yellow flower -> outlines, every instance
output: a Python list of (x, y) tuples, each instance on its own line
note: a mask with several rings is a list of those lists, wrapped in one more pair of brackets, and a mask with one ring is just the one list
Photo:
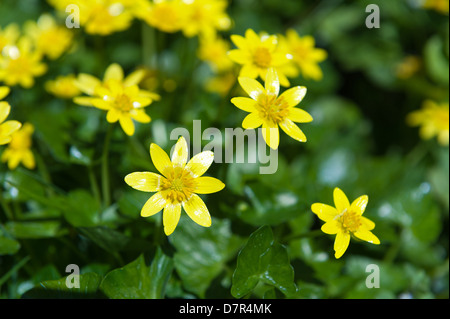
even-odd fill
[(423, 103), (422, 109), (410, 113), (407, 117), (407, 123), (412, 126), (420, 126), (420, 135), (422, 139), (427, 140), (437, 136), (439, 143), (444, 146), (449, 146), (449, 104), (447, 103), (438, 104), (432, 100), (428, 100)]
[(59, 58), (65, 51), (67, 51), (72, 43), (73, 35), (71, 31), (64, 26), (59, 26), (50, 14), (42, 14), (37, 22), (31, 21), (26, 22), (24, 27), (26, 36), (27, 35), (33, 40), (37, 50), (52, 60)]
[(183, 33), (188, 37), (192, 37), (198, 35), (206, 36), (210, 37), (215, 35), (218, 29), (221, 31), (230, 29), (231, 21), (225, 11), (227, 7), (227, 1), (223, 0), (183, 0), (187, 4), (186, 9), (186, 20), (182, 28)]
[(26, 122), (22, 127), (22, 128), (17, 131), (13, 133), (11, 142), (8, 146), (4, 151), (1, 157), (1, 162), (7, 162), (9, 170), (13, 170), (21, 163), (28, 169), (35, 169), (35, 161), (34, 156), (31, 150), (32, 142), (32, 135), (34, 131), (34, 126)]
[(327, 234), (336, 235), (334, 246), (335, 254), (335, 258), (339, 258), (344, 254), (348, 247), (350, 241), (350, 237), (353, 236), (359, 239), (376, 245), (380, 244), (379, 239), (371, 232), (375, 227), (375, 223), (367, 218), (362, 216), (366, 208), (368, 201), (368, 196), (364, 195), (359, 197), (350, 204), (348, 199), (344, 192), (339, 188), (335, 188), (333, 194), (335, 207), (320, 203), (316, 203), (312, 205), (311, 209), (319, 218), (326, 223), (320, 229)]
[(155, 144), (151, 144), (150, 149), (150, 154), (153, 162), (156, 168), (162, 175), (149, 172), (137, 172), (129, 174), (124, 178), (127, 184), (135, 189), (146, 192), (156, 192), (145, 204), (141, 211), (141, 216), (148, 217), (156, 214), (163, 209), (163, 219), (164, 231), (167, 236), (173, 233), (179, 221), (182, 206), (189, 217), (196, 223), (204, 227), (211, 227), (211, 217), (207, 207), (203, 201), (197, 194), (208, 194), (217, 192), (223, 189), (225, 186), (221, 181), (215, 178), (202, 176), (210, 166), (214, 159), (214, 154), (209, 151), (202, 152), (196, 155), (188, 162), (188, 147), (185, 139), (182, 136), (176, 143), (171, 160), (165, 151)]
[(399, 79), (406, 79), (410, 78), (416, 73), (420, 70), (422, 64), (420, 58), (416, 56), (410, 55), (404, 58), (396, 67), (395, 71), (396, 75)]
[(0, 25), (0, 55), (3, 49), (3, 48), (7, 46), (8, 45), (14, 45), (19, 37), (20, 35), (20, 30), (18, 25), (13, 23), (7, 26), (2, 30), (2, 28)]
[(217, 93), (223, 97), (226, 97), (234, 86), (236, 82), (236, 77), (233, 71), (229, 71), (224, 73), (223, 73), (208, 79), (205, 85), (205, 89), (210, 92)]
[(140, 3), (135, 10), (135, 14), (138, 18), (142, 19), (151, 26), (161, 31), (169, 33), (173, 33), (181, 30), (185, 23), (186, 19), (186, 4), (180, 0), (155, 0), (151, 3), (146, 1)]
[(0, 87), (0, 146), (6, 144), (10, 142), (12, 138), (11, 135), (21, 127), (21, 123), (15, 120), (5, 121), (9, 114), (11, 109), (11, 107), (8, 102), (1, 100), (9, 94), (10, 90), (8, 87), (2, 86), (4, 87)]
[(278, 38), (274, 35), (265, 35), (259, 36), (251, 29), (246, 30), (245, 38), (239, 35), (232, 35), (231, 39), (238, 48), (229, 52), (230, 59), (243, 66), (240, 72), (240, 77), (246, 77), (255, 79), (259, 76), (265, 81), (267, 72), (270, 68), (275, 68), (278, 74), (280, 84), (287, 88), (290, 84), (283, 70), (290, 62), (286, 53), (281, 50), (278, 45)]
[(76, 82), (80, 90), (93, 97), (76, 97), (73, 102), (85, 106), (92, 106), (108, 112), (106, 118), (109, 123), (114, 123), (118, 121), (126, 134), (130, 136), (134, 134), (135, 130), (133, 120), (143, 123), (148, 123), (152, 120), (145, 112), (143, 108), (151, 104), (155, 100), (160, 98), (157, 94), (147, 91), (142, 90), (137, 86), (145, 75), (145, 71), (141, 70), (135, 71), (125, 78), (124, 77), (123, 69), (117, 64), (112, 64), (106, 70), (103, 82), (93, 76), (86, 74), (80, 74)]
[(281, 37), (280, 41), (283, 48), (284, 46), (292, 60), (299, 69), (305, 79), (312, 79), (317, 81), (323, 79), (323, 73), (318, 64), (327, 58), (327, 53), (325, 50), (315, 47), (315, 39), (311, 36), (300, 37), (296, 31), (291, 29), (286, 32), (286, 38)]
[(199, 58), (204, 61), (208, 63), (208, 64), (214, 72), (222, 72), (227, 71), (233, 68), (234, 64), (232, 60), (228, 57), (228, 51), (230, 50), (231, 44), (227, 41), (217, 36), (210, 37), (200, 37), (200, 45), (198, 53)]
[(267, 72), (267, 76), (264, 87), (257, 81), (253, 79), (242, 77), (238, 79), (241, 86), (251, 98), (240, 97), (231, 99), (231, 102), (237, 107), (245, 111), (250, 113), (244, 120), (242, 124), (244, 129), (255, 129), (262, 125), (262, 131), (263, 137), (267, 144), (273, 149), (277, 149), (279, 144), (279, 126), (287, 134), (297, 141), (306, 142), (307, 138), (300, 128), (293, 122), (302, 123), (307, 123), (313, 120), (310, 114), (303, 110), (294, 107), (300, 103), (306, 94), (307, 88), (298, 86), (290, 89), (279, 96), (280, 85), (276, 71), (271, 69)]
[(76, 83), (76, 79), (75, 75), (71, 74), (66, 76), (58, 76), (56, 79), (47, 81), (45, 84), (45, 88), (48, 92), (57, 97), (67, 99), (75, 97), (81, 94), (81, 90), (77, 87)]
[(428, 9), (432, 9), (443, 14), (449, 14), (449, 0), (425, 0), (423, 4), (423, 8)]
[(31, 39), (24, 37), (18, 41), (17, 45), (8, 45), (4, 48), (0, 57), (0, 81), (4, 82), (9, 86), (13, 86), (19, 84), (25, 88), (29, 88), (33, 86), (35, 81), (34, 78), (43, 75), (47, 70), (47, 66), (41, 62), (42, 55), (35, 50), (32, 50)]
[(105, 36), (116, 32), (125, 30), (129, 28), (134, 18), (134, 8), (136, 0), (48, 0), (56, 9), (65, 12), (67, 5), (72, 4), (76, 5), (79, 9), (79, 18), (80, 24), (84, 27), (86, 32), (90, 34), (101, 35)]

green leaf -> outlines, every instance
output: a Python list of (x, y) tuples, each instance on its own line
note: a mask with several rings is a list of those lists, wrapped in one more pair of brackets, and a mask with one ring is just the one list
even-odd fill
[(4, 237), (0, 235), (0, 256), (3, 255), (9, 255), (14, 254), (19, 250), (21, 246), (19, 242), (15, 240), (10, 238)]
[(101, 281), (101, 276), (95, 273), (87, 273), (85, 274), (79, 275), (80, 288), (68, 288), (66, 282), (67, 279), (70, 275), (57, 280), (43, 281), (37, 286), (26, 292), (22, 297), (26, 299), (81, 299), (98, 298), (102, 296), (97, 292)]
[(438, 36), (433, 36), (427, 43), (425, 47), (424, 54), (425, 61), (428, 72), (432, 79), (437, 82), (448, 86), (449, 80), (449, 75), (448, 71), (449, 67), (449, 62), (448, 57), (445, 56), (444, 45), (442, 39)]
[(71, 191), (65, 199), (64, 206), (64, 216), (69, 223), (76, 227), (93, 227), (99, 223), (100, 207), (99, 203), (95, 199), (90, 193), (82, 189)]
[(205, 228), (195, 224), (192, 220), (183, 215), (175, 232), (171, 235), (169, 239), (176, 249), (174, 257), (176, 271), (183, 281), (183, 286), (189, 291), (203, 297), (211, 282), (215, 278), (224, 270), (225, 263), (233, 257), (234, 257), (241, 243), (240, 239), (232, 234), (230, 221), (213, 219), (211, 227)]
[(130, 238), (115, 230), (104, 226), (99, 226), (97, 227), (82, 227), (78, 228), (81, 234), (88, 238), (100, 247), (109, 252), (114, 253), (124, 248), (129, 242)]
[(250, 235), (248, 242), (242, 249), (239, 254), (237, 262), (237, 266), (233, 275), (231, 292), (234, 297), (241, 298), (250, 293), (261, 280), (264, 283), (275, 287), (288, 296), (296, 293), (297, 288), (294, 282), (294, 271), (291, 265), (286, 247), (276, 242), (271, 229), (269, 226), (263, 226)]
[(9, 234), (14, 237), (20, 239), (28, 239), (49, 238), (58, 236), (63, 234), (60, 228), (60, 223), (57, 221), (40, 221), (38, 222), (10, 222), (6, 223), (5, 228)]
[(121, 268), (113, 270), (107, 274), (101, 284), (101, 289), (106, 296), (113, 299), (160, 299), (165, 297), (165, 286), (172, 273), (173, 267), (173, 260), (164, 254), (159, 247), (150, 266), (147, 266), (143, 255), (140, 255), (136, 260)]

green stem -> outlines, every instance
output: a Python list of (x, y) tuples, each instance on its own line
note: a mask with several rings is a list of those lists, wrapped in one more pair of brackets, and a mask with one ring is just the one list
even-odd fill
[(104, 208), (110, 207), (111, 202), (110, 189), (109, 166), (109, 149), (113, 131), (114, 130), (114, 126), (112, 123), (108, 128), (105, 138), (102, 155), (102, 171), (102, 182), (103, 202)]
[(14, 220), (14, 215), (12, 210), (6, 201), (4, 200), (3, 193), (4, 192), (0, 191), (0, 205), (5, 213), (6, 216), (8, 220)]
[(101, 207), (102, 202), (101, 199), (101, 195), (99, 186), (97, 182), (93, 167), (94, 166), (90, 165), (86, 168), (88, 168), (88, 173), (92, 191), (97, 202)]

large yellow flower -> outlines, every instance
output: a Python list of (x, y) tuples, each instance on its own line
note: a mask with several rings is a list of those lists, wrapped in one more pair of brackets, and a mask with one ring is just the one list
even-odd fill
[(376, 245), (380, 244), (379, 239), (371, 232), (375, 227), (375, 223), (367, 218), (362, 216), (366, 208), (368, 201), (368, 196), (364, 195), (359, 197), (350, 204), (349, 200), (343, 191), (336, 187), (333, 194), (335, 207), (320, 203), (316, 203), (312, 205), (311, 209), (319, 218), (326, 223), (320, 229), (327, 234), (336, 235), (334, 246), (335, 254), (335, 258), (340, 258), (348, 248), (351, 236), (357, 237), (356, 238)]
[(199, 35), (211, 37), (215, 35), (218, 29), (221, 31), (230, 29), (231, 24), (231, 20), (225, 11), (227, 7), (227, 1), (223, 0), (192, 0), (188, 1), (186, 0), (183, 2), (187, 3), (186, 10), (186, 20), (181, 31), (188, 37)]
[(226, 186), (217, 178), (201, 176), (208, 170), (214, 159), (214, 154), (209, 151), (202, 152), (196, 155), (188, 162), (188, 147), (185, 139), (182, 136), (176, 143), (171, 160), (165, 151), (155, 144), (151, 144), (150, 149), (150, 154), (153, 162), (156, 168), (162, 175), (149, 172), (137, 172), (129, 174), (124, 178), (127, 184), (135, 189), (146, 192), (156, 192), (145, 204), (141, 211), (141, 216), (148, 217), (156, 214), (163, 209), (163, 219), (164, 231), (167, 236), (173, 233), (179, 221), (182, 207), (189, 217), (196, 223), (204, 227), (211, 227), (211, 217), (207, 207), (203, 201), (197, 194), (208, 194), (218, 192)]
[(238, 48), (229, 52), (229, 55), (232, 60), (238, 64), (242, 65), (242, 68), (240, 72), (240, 77), (246, 77), (256, 79), (259, 75), (264, 81), (266, 78), (266, 74), (270, 68), (275, 68), (278, 74), (279, 80), (282, 86), (287, 87), (290, 85), (289, 81), (284, 72), (284, 68), (290, 64), (287, 53), (279, 48), (277, 35), (257, 35), (252, 29), (248, 29), (245, 34), (245, 38), (239, 35), (232, 35), (231, 39)]
[(315, 39), (311, 36), (300, 37), (296, 31), (291, 29), (286, 32), (286, 38), (280, 38), (281, 46), (285, 48), (294, 63), (299, 69), (302, 75), (306, 79), (312, 79), (317, 81), (323, 79), (323, 73), (318, 64), (327, 58), (327, 53), (325, 50), (315, 47)]
[(253, 79), (242, 77), (238, 79), (241, 86), (251, 98), (240, 97), (231, 99), (231, 102), (237, 107), (245, 111), (250, 113), (244, 120), (242, 124), (244, 129), (254, 129), (262, 126), (262, 131), (263, 137), (267, 144), (273, 149), (277, 149), (279, 145), (279, 127), (287, 134), (297, 141), (306, 142), (307, 138), (300, 128), (293, 122), (302, 123), (307, 123), (313, 121), (312, 116), (304, 110), (294, 107), (300, 103), (306, 94), (307, 88), (299, 86), (289, 89), (279, 96), (280, 86), (277, 73), (273, 68), (267, 72), (267, 76), (264, 87), (257, 81)]
[(1, 100), (9, 94), (10, 90), (8, 87), (2, 86), (4, 87), (0, 87), (0, 146), (6, 144), (10, 142), (12, 138), (12, 134), (16, 131), (21, 128), (21, 123), (17, 121), (13, 120), (5, 121), (9, 114), (11, 109), (11, 107), (9, 103), (5, 101), (1, 101)]
[(123, 69), (117, 64), (112, 64), (107, 69), (103, 78), (103, 82), (93, 76), (86, 74), (80, 74), (77, 80), (77, 85), (81, 91), (92, 97), (76, 97), (74, 100), (75, 103), (86, 106), (92, 106), (107, 111), (107, 122), (112, 123), (119, 122), (125, 133), (130, 136), (134, 134), (135, 130), (133, 120), (142, 123), (149, 123), (152, 119), (145, 113), (144, 108), (149, 105), (155, 100), (159, 99), (158, 95), (154, 93), (140, 89), (138, 84), (146, 74), (144, 70), (135, 71), (125, 78), (124, 77)]
[(31, 40), (25, 36), (18, 40), (17, 45), (7, 45), (1, 53), (0, 58), (0, 81), (4, 82), (9, 86), (13, 86), (19, 84), (25, 88), (29, 88), (33, 86), (35, 82), (34, 78), (43, 75), (47, 70), (47, 66), (41, 62), (42, 57), (41, 53), (33, 49)]
[(447, 103), (438, 104), (430, 100), (428, 100), (423, 103), (422, 109), (410, 113), (407, 117), (407, 123), (412, 126), (420, 126), (420, 135), (422, 139), (427, 140), (437, 136), (439, 143), (444, 146), (449, 145), (449, 104)]
[(33, 40), (37, 50), (52, 60), (59, 58), (63, 53), (69, 49), (72, 43), (73, 33), (67, 27), (58, 25), (53, 17), (49, 14), (44, 14), (39, 17), (38, 22), (32, 21), (26, 22), (24, 27), (25, 33)]
[(34, 131), (33, 124), (25, 123), (22, 128), (18, 130), (12, 134), (12, 139), (8, 146), (4, 151), (1, 157), (1, 162), (7, 162), (9, 170), (13, 170), (21, 163), (28, 169), (35, 169), (35, 161), (34, 156), (31, 150), (32, 142), (32, 135)]

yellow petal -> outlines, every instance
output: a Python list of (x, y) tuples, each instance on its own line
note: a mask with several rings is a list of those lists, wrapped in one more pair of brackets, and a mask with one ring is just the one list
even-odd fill
[(231, 104), (232, 103), (237, 107), (242, 110), (250, 113), (255, 111), (256, 110), (255, 107), (257, 104), (258, 103), (254, 100), (250, 98), (242, 97), (236, 97), (231, 100)]
[(104, 78), (104, 82), (108, 82), (109, 80), (113, 80), (122, 81), (124, 77), (124, 75), (122, 67), (116, 63), (114, 63), (110, 65), (105, 72)]
[(163, 196), (162, 196), (161, 192), (157, 192), (159, 193), (154, 194), (144, 205), (141, 211), (141, 216), (144, 217), (149, 217), (154, 215), (161, 211), (165, 206), (167, 203)]
[(160, 190), (160, 186), (163, 178), (161, 175), (155, 173), (149, 172), (136, 172), (129, 174), (125, 177), (125, 181), (128, 185), (137, 190), (145, 192), (157, 192)]
[(193, 177), (198, 177), (204, 174), (208, 169), (211, 165), (214, 160), (214, 153), (210, 151), (204, 151), (194, 156), (188, 163), (185, 168), (185, 169), (190, 171), (192, 173)]
[(193, 221), (201, 226), (206, 227), (211, 227), (211, 217), (207, 208), (205, 204), (201, 198), (194, 193), (188, 201), (183, 203), (183, 207), (187, 214)]
[(93, 106), (93, 100), (95, 100), (96, 99), (91, 97), (87, 97), (81, 96), (83, 97), (76, 97), (73, 99), (74, 103), (84, 106)]
[(261, 41), (260, 37), (256, 34), (254, 30), (250, 29), (247, 29), (245, 35), (245, 37), (250, 45), (253, 46), (258, 45), (262, 42)]
[(246, 50), (247, 48), (248, 50), (247, 41), (244, 37), (243, 37), (239, 35), (233, 35), (230, 37), (232, 42), (240, 49)]
[(376, 236), (371, 232), (367, 230), (361, 230), (354, 233), (352, 234), (356, 237), (361, 240), (366, 241), (370, 243), (378, 245), (379, 243), (380, 245), (380, 241), (377, 236)]
[(93, 95), (97, 86), (101, 85), (101, 81), (97, 78), (91, 75), (81, 73), (83, 74), (79, 74), (75, 82), (75, 85), (84, 93), (89, 95)]
[(0, 123), (2, 123), (8, 116), (10, 112), (11, 108), (10, 104), (7, 102), (3, 101), (1, 102), (0, 103)]
[(307, 91), (306, 87), (297, 86), (286, 91), (281, 95), (280, 95), (279, 99), (283, 99), (287, 104), (290, 107), (294, 107), (298, 105), (303, 99), (306, 95)]
[(278, 96), (280, 89), (280, 85), (278, 75), (275, 69), (274, 68), (270, 68), (267, 73), (265, 80), (265, 88), (268, 94), (272, 94), (276, 96)]
[(155, 167), (163, 176), (167, 176), (168, 170), (172, 170), (173, 168), (172, 162), (171, 162), (169, 157), (165, 151), (160, 147), (156, 144), (152, 143), (150, 147), (150, 153), (152, 161)]
[(278, 149), (279, 143), (279, 130), (277, 126), (273, 126), (269, 124), (265, 123), (263, 123), (263, 125), (262, 130), (261, 128), (263, 138), (267, 145), (271, 148), (275, 150)]
[(284, 121), (279, 124), (279, 125), (284, 132), (291, 137), (296, 140), (301, 142), (305, 142), (308, 140), (303, 132), (293, 121), (289, 119), (285, 119)]
[(145, 76), (145, 70), (138, 70), (133, 72), (126, 77), (124, 81), (124, 86), (127, 87), (139, 84)]
[(365, 217), (362, 216), (360, 220), (361, 220), (363, 226), (361, 227), (363, 227), (367, 230), (371, 230), (375, 228), (375, 223), (369, 219)]
[(223, 182), (218, 179), (211, 177), (199, 177), (195, 179), (196, 185), (195, 190), (194, 192), (198, 194), (206, 194), (215, 193), (220, 191), (226, 186)]
[(335, 207), (328, 205), (320, 203), (316, 203), (311, 206), (311, 210), (322, 220), (326, 222), (327, 222), (334, 219), (338, 213), (338, 212)]
[(3, 137), (4, 136), (9, 136), (21, 128), (22, 124), (19, 122), (14, 120), (10, 120), (0, 124), (0, 131)]
[(142, 109), (134, 109), (130, 111), (130, 116), (135, 120), (138, 122), (143, 123), (150, 123), (151, 121), (151, 117), (145, 113), (146, 112)]
[(250, 78), (240, 77), (238, 80), (241, 86), (251, 98), (257, 101), (260, 95), (266, 93), (264, 88), (257, 80)]
[(361, 215), (363, 214), (365, 210), (368, 203), (368, 196), (366, 195), (362, 195), (364, 196), (361, 196), (352, 202), (351, 206), (351, 210), (354, 212), (358, 213)]
[(327, 222), (323, 225), (322, 225), (321, 229), (324, 233), (332, 235), (337, 234), (341, 229), (339, 226), (338, 222), (336, 220), (332, 220), (328, 222)]
[(120, 116), (120, 112), (116, 111), (118, 110), (114, 108), (111, 108), (107, 113), (107, 114), (106, 118), (109, 123), (114, 123), (118, 121)]
[(171, 235), (175, 229), (178, 224), (180, 218), (181, 212), (181, 204), (169, 204), (165, 206), (163, 213), (163, 219), (164, 231), (166, 235), (167, 236)]
[(124, 131), (128, 136), (132, 136), (133, 135), (135, 131), (135, 127), (133, 122), (131, 118), (128, 116), (120, 116), (119, 118), (119, 122), (121, 126)]
[(6, 86), (2, 86), (1, 88), (0, 86), (0, 100), (1, 100), (7, 96), (10, 92), (10, 88)]
[(336, 236), (334, 246), (335, 254), (335, 258), (338, 259), (344, 254), (347, 249), (349, 245), (350, 239), (350, 234), (346, 232), (338, 232)]
[(238, 64), (247, 64), (251, 62), (251, 57), (247, 52), (240, 50), (239, 50), (235, 49), (237, 50), (232, 50), (228, 52), (228, 57), (234, 62)]
[(256, 79), (258, 77), (259, 73), (259, 68), (258, 68), (252, 64), (247, 64), (243, 66), (240, 71), (239, 77)]
[(333, 194), (334, 202), (336, 208), (339, 214), (343, 212), (346, 208), (347, 210), (350, 208), (350, 204), (348, 199), (344, 192), (340, 189), (336, 187), (334, 190)]
[(188, 157), (188, 148), (187, 143), (184, 137), (182, 135), (177, 142), (174, 149), (171, 160), (173, 165), (174, 166), (178, 166), (183, 167), (186, 165)]
[(33, 154), (31, 150), (28, 149), (24, 151), (22, 161), (23, 165), (27, 168), (31, 170), (35, 168), (35, 159)]
[(103, 110), (107, 110), (111, 109), (112, 106), (111, 103), (108, 102), (102, 98), (95, 98), (91, 100), (93, 106), (99, 109)]
[(256, 111), (255, 113), (251, 113), (246, 116), (242, 124), (242, 127), (245, 129), (254, 129), (259, 127), (263, 124), (263, 120)]
[(290, 110), (289, 108), (289, 113), (288, 117), (291, 121), (299, 123), (308, 123), (313, 121), (313, 119), (311, 115), (307, 112), (301, 109), (297, 108), (291, 108)]

